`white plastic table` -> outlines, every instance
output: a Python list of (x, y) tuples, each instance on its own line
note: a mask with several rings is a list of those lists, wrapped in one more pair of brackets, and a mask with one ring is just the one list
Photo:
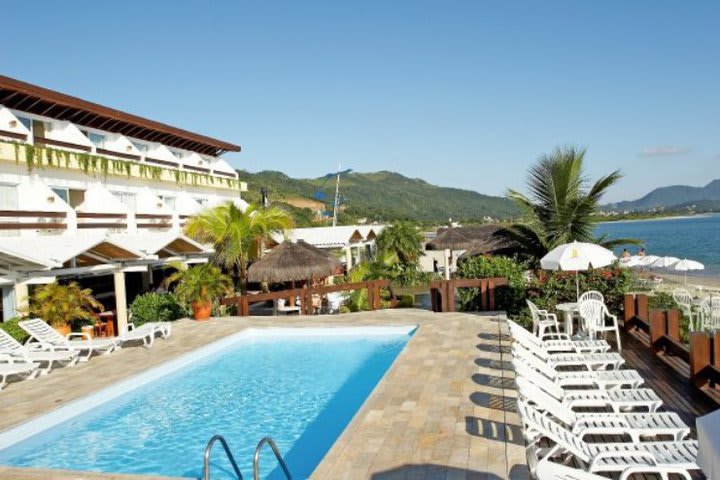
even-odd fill
[(556, 305), (556, 310), (563, 312), (565, 333), (571, 337), (573, 333), (573, 318), (575, 313), (578, 312), (578, 304), (575, 302), (569, 302), (565, 303), (561, 303)]
[(698, 440), (698, 452), (697, 463), (705, 474), (708, 479), (720, 478), (720, 409), (696, 419), (697, 434)]

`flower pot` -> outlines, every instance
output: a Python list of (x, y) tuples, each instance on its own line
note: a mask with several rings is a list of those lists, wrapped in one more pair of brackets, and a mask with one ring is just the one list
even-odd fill
[(198, 321), (203, 321), (209, 319), (211, 315), (212, 305), (210, 302), (203, 302), (205, 303), (197, 302), (193, 302), (192, 307), (194, 319)]
[(59, 325), (53, 326), (54, 329), (64, 337), (71, 333), (71, 328), (69, 324), (64, 324), (66, 325)]

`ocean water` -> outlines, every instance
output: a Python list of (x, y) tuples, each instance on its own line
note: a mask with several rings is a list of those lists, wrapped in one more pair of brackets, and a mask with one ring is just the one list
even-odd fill
[[(624, 221), (602, 223), (598, 225), (596, 231), (598, 235), (606, 234), (612, 238), (635, 238), (643, 240), (648, 254), (686, 258), (698, 261), (705, 265), (705, 270), (697, 272), (689, 272), (689, 275), (705, 275), (720, 276), (720, 215), (708, 215), (683, 218), (677, 218), (658, 220)], [(640, 248), (631, 246), (627, 248), (634, 254)], [(619, 248), (616, 253), (620, 253), (623, 248)]]
[[(0, 452), (0, 463), (5, 465), (201, 478), (204, 447), (214, 433), (225, 436), (245, 478), (252, 478), (252, 457), (255, 446), (262, 437), (269, 436), (275, 440), (295, 479), (308, 477), (408, 341), (409, 335), (372, 335), (364, 338), (355, 334), (350, 336), (267, 337), (243, 342), (206, 358), (191, 369), (174, 373), (138, 389)], [(211, 479), (235, 478), (220, 445), (216, 444), (212, 454)], [(261, 456), (262, 478), (283, 478), (270, 449)]]

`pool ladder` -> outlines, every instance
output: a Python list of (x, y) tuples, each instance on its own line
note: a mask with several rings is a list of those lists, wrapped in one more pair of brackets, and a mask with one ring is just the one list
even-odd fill
[[(228, 445), (223, 436), (219, 435), (214, 435), (208, 442), (204, 453), (203, 480), (210, 480), (210, 456), (212, 448), (218, 440), (221, 444), (232, 466), (235, 474), (239, 480), (243, 480), (242, 474)], [(253, 459), (253, 480), (259, 480), (259, 463), (261, 451), (265, 445), (269, 446), (273, 452), (287, 480), (292, 480), (289, 470), (275, 442), (269, 437), (263, 437), (255, 448)]]

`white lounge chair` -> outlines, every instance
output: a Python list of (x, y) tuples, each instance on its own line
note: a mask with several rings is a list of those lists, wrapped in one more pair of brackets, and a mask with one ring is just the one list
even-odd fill
[[(94, 352), (98, 352), (104, 354), (108, 354), (115, 350), (117, 343), (115, 339), (95, 339), (90, 337), (86, 334), (74, 332), (65, 337), (51, 327), (44, 321), (38, 318), (22, 321), (17, 324), (31, 336), (29, 342), (35, 342), (40, 345), (37, 348), (48, 351), (75, 351), (79, 353), (79, 361), (83, 362), (88, 360)], [(80, 337), (85, 340), (71, 340), (75, 337)]]
[(117, 337), (118, 346), (121, 346), (125, 343), (135, 341), (143, 341), (143, 347), (148, 348), (152, 347), (155, 339), (158, 334), (163, 338), (167, 339), (171, 334), (171, 327), (169, 322), (149, 322), (137, 327), (132, 323), (128, 324), (129, 331)]
[(517, 374), (526, 378), (559, 401), (568, 408), (572, 410), (587, 408), (600, 408), (618, 413), (633, 410), (640, 411), (655, 412), (664, 404), (654, 391), (646, 388), (624, 389), (612, 389), (608, 390), (598, 389), (590, 389), (580, 390), (570, 389), (566, 390), (553, 382), (543, 375), (529, 367), (520, 361), (514, 359), (513, 363)]
[(533, 333), (543, 340), (547, 336), (551, 337), (560, 334), (559, 325), (556, 315), (547, 311), (548, 310), (539, 309), (533, 302), (528, 299), (525, 299), (530, 311), (533, 323)]
[(516, 382), (520, 395), (529, 403), (533, 404), (539, 410), (548, 413), (571, 429), (573, 434), (583, 438), (587, 435), (627, 435), (635, 442), (656, 440), (658, 436), (672, 436), (674, 440), (679, 441), (685, 439), (690, 433), (690, 429), (675, 412), (636, 413), (576, 413), (524, 377), (517, 377)]
[(39, 374), (38, 365), (34, 363), (28, 363), (23, 360), (19, 360), (10, 355), (0, 354), (0, 390), (6, 386), (8, 378), (15, 376), (28, 380), (34, 379)]
[[(615, 315), (610, 314), (605, 304), (598, 300), (589, 299), (579, 303), (578, 307), (579, 313), (584, 323), (587, 327), (591, 339), (595, 339), (597, 333), (615, 332), (618, 351), (621, 351), (621, 344), (618, 320)], [(606, 322), (609, 318), (610, 323)]]
[[(608, 477), (598, 475), (547, 460), (541, 460), (537, 465), (535, 472), (537, 480), (608, 480)], [(687, 480), (693, 479), (686, 469), (667, 466), (656, 468), (649, 466), (635, 467), (631, 466), (624, 469), (617, 480), (627, 480), (632, 478), (639, 473), (665, 475), (670, 474), (674, 474), (682, 477)]]
[(39, 375), (44, 375), (48, 373), (58, 364), (63, 364), (66, 366), (72, 366), (76, 364), (79, 358), (78, 353), (71, 351), (45, 351), (34, 347), (35, 343), (24, 346), (6, 332), (0, 329), (0, 354), (6, 354), (16, 359), (22, 360), (26, 363), (37, 363), (42, 366), (39, 370)]
[(572, 340), (567, 334), (560, 334), (557, 339), (542, 340), (515, 322), (508, 319), (508, 323), (512, 336), (516, 338), (521, 337), (525, 339), (528, 343), (532, 343), (538, 348), (544, 349), (549, 352), (593, 353), (604, 353), (610, 350), (611, 346), (604, 340)]
[(582, 354), (572, 353), (550, 353), (544, 346), (535, 344), (523, 336), (514, 337), (517, 343), (554, 368), (561, 367), (583, 367), (589, 370), (607, 369), (609, 367), (613, 369), (617, 369), (626, 363), (624, 359), (618, 352), (595, 353), (586, 353)]
[(559, 371), (519, 345), (513, 345), (512, 352), (515, 358), (513, 360), (520, 360), (552, 381), (562, 388), (569, 387), (578, 387), (604, 389), (627, 388), (636, 388), (644, 383), (644, 379), (637, 371), (629, 369), (619, 370), (564, 371)]
[[(679, 470), (698, 470), (697, 460), (698, 446), (697, 441), (690, 440), (666, 442), (616, 443), (588, 443), (523, 401), (518, 400), (518, 409), (523, 423), (526, 438), (530, 444), (527, 450), (535, 456), (542, 455), (541, 461), (557, 457), (572, 457), (579, 461), (588, 472), (593, 473), (603, 472), (614, 473), (622, 472), (629, 468), (634, 468), (636, 473), (645, 473), (644, 467), (651, 467), (650, 473), (659, 473), (667, 479), (667, 473), (673, 473)], [(536, 444), (545, 437), (556, 444), (548, 450), (538, 449)], [(672, 472), (662, 473), (665, 468), (672, 469)]]

